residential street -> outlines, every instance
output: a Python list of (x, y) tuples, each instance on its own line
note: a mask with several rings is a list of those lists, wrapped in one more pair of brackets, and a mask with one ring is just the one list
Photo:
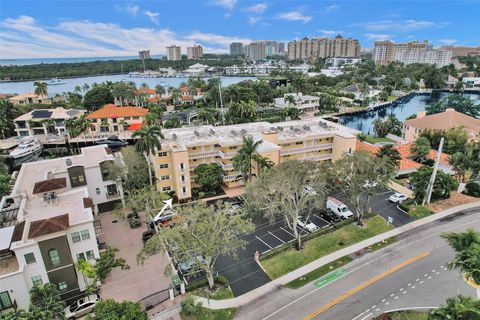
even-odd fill
[(444, 240), (439, 236), (443, 232), (459, 232), (469, 228), (480, 229), (480, 210), (476, 209), (431, 223), (401, 236), (396, 243), (379, 251), (365, 255), (349, 264), (345, 268), (347, 272), (344, 276), (322, 287), (315, 286), (314, 282), (296, 290), (280, 287), (274, 292), (239, 309), (238, 319), (313, 319), (366, 320), (392, 309), (419, 307), (434, 307), (444, 302), (446, 298), (459, 293), (476, 296), (477, 292), (463, 281), (457, 271), (451, 271), (446, 268), (447, 264), (453, 258), (453, 252)]

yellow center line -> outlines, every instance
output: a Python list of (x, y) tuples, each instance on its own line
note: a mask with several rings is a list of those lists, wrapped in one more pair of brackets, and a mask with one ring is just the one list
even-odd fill
[(429, 252), (423, 252), (417, 256), (406, 261), (388, 270), (381, 274), (374, 277), (360, 285), (331, 301), (320, 308), (306, 317), (304, 320), (310, 320), (342, 301), (367, 287), (376, 282), (382, 279), (404, 267), (417, 261), (429, 255)]

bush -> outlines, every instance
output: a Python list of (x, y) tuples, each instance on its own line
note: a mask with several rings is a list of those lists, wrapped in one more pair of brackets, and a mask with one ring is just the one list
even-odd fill
[(190, 296), (181, 302), (181, 309), (182, 313), (188, 316), (190, 316), (198, 314), (200, 310), (199, 309), (201, 306), (201, 304), (195, 304), (194, 299)]
[(465, 189), (463, 192), (464, 194), (475, 197), (480, 197), (480, 183), (476, 182), (470, 182), (466, 184)]
[[(205, 277), (200, 279), (194, 280), (190, 282), (189, 283), (186, 287), (186, 291), (192, 291), (196, 289), (208, 286), (208, 281)], [(216, 276), (218, 277), (214, 277), (214, 282), (217, 284), (223, 285), (225, 286), (229, 284), (229, 283), (228, 279), (222, 276)]]
[(130, 228), (134, 229), (140, 227), (141, 225), (141, 220), (138, 218), (132, 218), (128, 220), (129, 222)]

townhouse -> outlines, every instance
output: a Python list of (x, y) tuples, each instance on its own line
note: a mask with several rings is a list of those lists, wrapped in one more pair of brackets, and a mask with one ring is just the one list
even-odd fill
[(114, 156), (103, 146), (83, 148), (80, 155), (24, 164), (19, 173), (11, 194), (2, 198), (0, 205), (0, 213), (2, 220), (0, 227), (0, 313), (17, 307), (25, 309), (29, 307), (29, 292), (33, 286), (50, 282), (56, 284), (64, 300), (73, 299), (86, 290), (89, 280), (76, 270), (75, 264), (81, 259), (94, 263), (99, 256), (99, 252), (96, 235), (100, 227), (94, 220), (94, 215), (112, 207), (112, 201), (120, 204), (123, 200), (122, 188), (114, 181), (109, 181), (103, 165), (107, 162), (121, 162), (121, 158)]
[(251, 135), (255, 141), (262, 141), (257, 150), (258, 154), (268, 158), (276, 164), (290, 159), (324, 161), (334, 161), (338, 159), (345, 153), (351, 153), (355, 150), (358, 131), (324, 120), (317, 120), (311, 119), (285, 122), (273, 124), (262, 122), (215, 127), (210, 125), (163, 130), (162, 149), (151, 157), (157, 180), (157, 189), (161, 191), (175, 191), (178, 199), (187, 199), (191, 197), (191, 189), (196, 187), (194, 169), (203, 163), (217, 163), (222, 166), (225, 172), (224, 180), (225, 188), (233, 188), (245, 185), (239, 172), (234, 170), (232, 159), (242, 147), (244, 135)]
[(128, 130), (138, 130), (142, 125), (144, 117), (148, 113), (148, 109), (139, 107), (127, 106), (120, 107), (113, 104), (108, 104), (103, 107), (87, 115), (86, 119), (90, 120), (91, 124), (87, 131), (90, 136), (98, 135), (108, 133), (115, 133), (124, 132)]

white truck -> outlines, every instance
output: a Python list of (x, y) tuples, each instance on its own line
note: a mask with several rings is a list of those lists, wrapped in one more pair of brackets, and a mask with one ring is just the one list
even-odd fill
[(337, 199), (332, 197), (327, 197), (327, 199), (326, 208), (330, 210), (341, 219), (347, 219), (351, 217), (354, 215), (344, 203)]

